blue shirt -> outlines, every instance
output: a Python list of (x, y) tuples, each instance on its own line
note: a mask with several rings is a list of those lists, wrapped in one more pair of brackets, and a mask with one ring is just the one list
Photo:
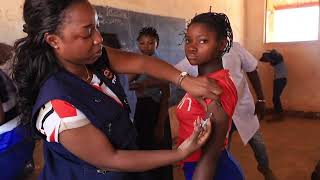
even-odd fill
[(135, 120), (134, 119), (135, 109), (136, 109), (137, 97), (135, 91), (131, 91), (129, 88), (129, 81), (127, 75), (123, 74), (119, 74), (118, 77), (119, 77), (120, 83), (122, 86), (125, 92), (130, 108), (131, 111), (129, 116), (130, 116), (131, 121)]
[[(146, 88), (143, 93), (143, 94), (136, 95), (139, 97), (151, 97), (154, 101), (159, 102), (160, 102), (161, 94), (161, 89), (156, 87), (154, 88)], [(148, 76), (143, 74), (141, 76), (140, 74), (137, 80), (135, 81), (140, 82), (141, 82), (149, 78), (148, 77)], [(157, 58), (161, 59), (161, 58), (158, 52), (156, 50), (155, 52), (152, 56)]]

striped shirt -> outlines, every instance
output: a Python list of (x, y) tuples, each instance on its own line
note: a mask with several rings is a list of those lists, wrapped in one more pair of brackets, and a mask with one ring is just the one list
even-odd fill
[[(37, 118), (36, 127), (38, 131), (45, 135), (48, 142), (54, 142), (59, 143), (59, 133), (60, 133), (66, 130), (71, 129), (82, 127), (91, 123), (84, 114), (70, 103), (59, 99), (55, 99), (48, 102), (41, 108)], [(93, 87), (109, 96), (117, 103), (122, 104), (121, 102), (114, 92), (109, 88), (94, 74), (90, 83), (92, 87)]]

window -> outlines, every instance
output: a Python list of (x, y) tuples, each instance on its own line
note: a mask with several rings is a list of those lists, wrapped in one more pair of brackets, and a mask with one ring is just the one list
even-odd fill
[(266, 28), (266, 42), (281, 42), (304, 41), (308, 41), (319, 40), (319, 0), (267, 0)]

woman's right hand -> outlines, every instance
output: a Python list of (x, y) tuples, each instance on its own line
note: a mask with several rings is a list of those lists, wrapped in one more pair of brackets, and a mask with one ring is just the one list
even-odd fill
[(181, 83), (181, 87), (190, 94), (194, 97), (198, 99), (204, 99), (206, 98), (210, 99), (215, 100), (219, 99), (219, 95), (222, 93), (222, 89), (221, 88), (217, 83), (216, 81), (210, 78), (204, 76), (200, 76), (196, 77), (186, 76)]
[(208, 139), (210, 135), (212, 127), (211, 123), (213, 122), (209, 121), (208, 121), (205, 127), (202, 127), (202, 124), (201, 124), (203, 121), (199, 119), (197, 119), (194, 123), (194, 130), (192, 134), (185, 140), (182, 143), (178, 148), (178, 152), (179, 150), (182, 154), (184, 158), (185, 158), (204, 145)]

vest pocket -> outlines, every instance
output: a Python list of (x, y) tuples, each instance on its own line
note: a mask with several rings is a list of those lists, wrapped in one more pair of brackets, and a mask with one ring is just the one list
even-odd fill
[(120, 172), (116, 172), (99, 169), (97, 169), (93, 167), (83, 167), (84, 177), (84, 179), (106, 180), (110, 179), (111, 180), (124, 180), (129, 179), (129, 175), (128, 173)]

